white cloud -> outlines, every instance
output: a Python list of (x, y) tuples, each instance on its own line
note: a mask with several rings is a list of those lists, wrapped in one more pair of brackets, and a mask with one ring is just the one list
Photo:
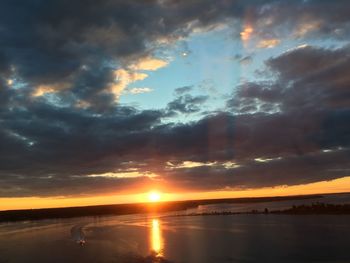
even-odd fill
[(153, 89), (146, 87), (141, 87), (137, 88), (134, 88), (130, 89), (128, 93), (135, 94), (139, 94), (152, 92), (153, 90)]

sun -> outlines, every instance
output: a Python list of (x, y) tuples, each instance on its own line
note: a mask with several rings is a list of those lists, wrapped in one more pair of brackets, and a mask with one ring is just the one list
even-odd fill
[(157, 191), (152, 191), (148, 194), (148, 198), (150, 202), (157, 202), (161, 200), (161, 193)]

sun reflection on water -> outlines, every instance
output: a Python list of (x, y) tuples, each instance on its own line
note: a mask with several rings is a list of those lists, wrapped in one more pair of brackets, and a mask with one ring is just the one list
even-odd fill
[(151, 229), (151, 241), (150, 239), (151, 245), (151, 249), (155, 254), (156, 252), (156, 256), (162, 256), (163, 248), (163, 241), (161, 231), (161, 227), (159, 219), (152, 219), (151, 224), (152, 222)]

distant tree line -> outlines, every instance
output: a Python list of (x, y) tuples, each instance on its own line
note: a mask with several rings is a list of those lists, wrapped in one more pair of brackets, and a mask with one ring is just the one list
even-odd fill
[(275, 210), (271, 211), (267, 208), (260, 210), (254, 209), (250, 211), (243, 212), (225, 211), (216, 211), (200, 213), (179, 214), (175, 216), (195, 216), (226, 215), (249, 214), (287, 214), (296, 215), (301, 214), (299, 215), (306, 214), (330, 214), (337, 215), (346, 214), (350, 214), (350, 204), (327, 204), (318, 202), (310, 205), (297, 205), (299, 206), (294, 205), (290, 208), (282, 210)]
[(350, 204), (327, 204), (318, 202), (310, 205), (304, 205), (292, 206), (292, 208), (287, 209), (280, 211), (273, 211), (273, 213), (290, 214), (350, 214)]
[[(106, 205), (79, 207), (58, 208), (40, 209), (14, 210), (0, 211), (0, 222), (26, 220), (54, 219), (55, 218), (66, 218), (92, 216), (119, 215), (147, 213), (175, 212), (198, 207), (200, 205), (239, 203), (250, 203), (273, 202), (310, 199), (317, 198), (321, 198), (324, 196), (318, 195), (299, 195), (301, 196), (269, 197), (239, 198), (216, 199), (198, 200), (176, 201), (170, 202), (148, 203), (128, 204)], [(239, 214), (236, 212), (214, 212), (212, 213), (207, 213), (216, 215), (220, 214), (224, 215), (233, 214)], [(254, 210), (248, 213), (270, 213), (267, 209), (263, 211)], [(291, 213), (295, 210), (287, 210), (285, 211), (276, 211), (273, 213)], [(342, 212), (345, 208), (337, 208)]]

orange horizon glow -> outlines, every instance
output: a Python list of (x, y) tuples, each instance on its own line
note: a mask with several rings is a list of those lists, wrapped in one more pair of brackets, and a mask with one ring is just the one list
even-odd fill
[[(236, 198), (245, 197), (261, 197), (280, 196), (335, 193), (350, 192), (350, 176), (333, 180), (293, 186), (287, 186), (269, 187), (257, 189), (241, 190), (204, 191), (202, 192), (180, 191), (178, 190), (173, 192), (169, 191), (161, 191), (158, 199), (165, 202), (170, 201), (195, 200), (204, 199)], [(150, 201), (150, 192), (142, 192), (144, 193), (117, 195), (104, 195), (85, 197), (44, 197), (0, 198), (0, 210), (32, 209), (82, 206), (116, 204), (139, 203), (144, 203)]]

